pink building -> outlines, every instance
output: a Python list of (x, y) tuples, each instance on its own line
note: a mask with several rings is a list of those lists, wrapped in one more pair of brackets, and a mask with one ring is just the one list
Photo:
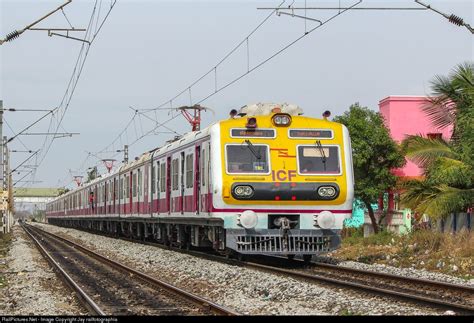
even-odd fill
[[(429, 99), (425, 96), (390, 96), (383, 99), (379, 102), (379, 108), (380, 112), (384, 118), (387, 126), (393, 139), (399, 143), (408, 135), (419, 135), (436, 137), (440, 136), (448, 140), (451, 136), (452, 127), (448, 127), (443, 129), (436, 129), (431, 123), (430, 119), (422, 109), (424, 105), (429, 104)], [(422, 174), (422, 170), (415, 164), (408, 160), (404, 168), (394, 170), (395, 174), (400, 177), (411, 178), (419, 178)]]

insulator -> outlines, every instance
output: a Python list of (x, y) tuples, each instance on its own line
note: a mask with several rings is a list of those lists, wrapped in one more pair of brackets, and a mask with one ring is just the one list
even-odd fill
[(454, 24), (460, 26), (464, 24), (462, 23), (464, 23), (462, 18), (457, 16), (453, 14), (451, 14), (450, 18), (449, 16), (449, 21)]
[(16, 30), (8, 34), (7, 35), (5, 39), (5, 41), (9, 41), (19, 37), (20, 33)]

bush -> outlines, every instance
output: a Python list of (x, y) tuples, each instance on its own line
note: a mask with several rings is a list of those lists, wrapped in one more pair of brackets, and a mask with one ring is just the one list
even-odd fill
[(393, 240), (397, 240), (398, 236), (392, 232), (391, 232), (384, 229), (375, 234), (368, 236), (370, 237), (364, 238), (363, 244), (366, 245), (388, 245)]
[(351, 227), (344, 227), (341, 231), (341, 238), (344, 244), (354, 245), (360, 243), (363, 238), (363, 227), (361, 226), (357, 228)]

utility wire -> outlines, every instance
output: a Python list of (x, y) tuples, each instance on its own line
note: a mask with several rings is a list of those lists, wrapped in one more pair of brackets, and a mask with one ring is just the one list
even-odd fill
[[(248, 68), (247, 72), (234, 79), (220, 88), (216, 88), (213, 93), (211, 93), (196, 103), (199, 104), (223, 90), (266, 63), (284, 51), (309, 34), (340, 15), (353, 8), (362, 2), (362, 0), (361, 0), (335, 14), (317, 26), (310, 30), (305, 32), (304, 34), (285, 46), (281, 49), (269, 57), (252, 68)], [(139, 113), (147, 118), (146, 113), (162, 109), (162, 108), (170, 103), (181, 95), (187, 92), (191, 93), (191, 88), (212, 72), (215, 72), (217, 67), (220, 65), (243, 44), (248, 43), (248, 38), (256, 32), (279, 8), (273, 10), (271, 14), (265, 17), (265, 19), (245, 37), (242, 41), (220, 60), (217, 64), (191, 84), (172, 98), (155, 108), (151, 109), (138, 109), (135, 111), (143, 111)], [(158, 128), (156, 127), (136, 139), (130, 146), (137, 142)], [(125, 132), (133, 120), (133, 118), (122, 132)], [(113, 144), (112, 143), (102, 150), (104, 151)], [(284, 1), (278, 6), (281, 7), (285, 1)], [(172, 121), (176, 116), (171, 119)], [(136, 127), (135, 122), (134, 125)]]
[[(89, 22), (85, 38), (89, 42), (83, 43), (79, 52), (74, 69), (60, 104), (58, 107), (53, 110), (52, 115), (48, 129), (48, 133), (56, 133), (61, 125), (61, 124), (68, 109), (86, 61), (88, 56), (89, 50), (112, 10), (116, 4), (117, 0), (112, 1), (108, 10), (97, 29), (92, 33), (91, 27), (93, 23), (97, 8), (98, 2), (102, 3), (102, 0), (96, 0), (94, 6)], [(37, 163), (38, 167), (42, 164), (48, 153), (55, 138), (49, 139), (49, 136), (46, 136), (40, 151), (45, 152), (41, 154), (40, 161)], [(58, 116), (54, 131), (50, 131), (54, 128), (54, 116), (57, 112)], [(99, 21), (99, 16), (96, 20)]]
[[(16, 134), (12, 127), (9, 124), (6, 119), (3, 119), (3, 121), (8, 127), (12, 132), (13, 136), (16, 136)], [(19, 138), (17, 138), (18, 140), (26, 150), (30, 151), (31, 149), (26, 146), (23, 141)]]
[(40, 18), (34, 22), (30, 24), (24, 28), (20, 30), (15, 30), (7, 35), (4, 40), (0, 39), (0, 44), (1, 46), (4, 42), (8, 42), (13, 40), (17, 38), (24, 32), (40, 22), (53, 14), (59, 10), (63, 10), (63, 8), (67, 5), (73, 1), (71, 0), (67, 0), (66, 2), (57, 8)]
[[(70, 105), (71, 101), (84, 67), (90, 48), (93, 42), (97, 36), (110, 13), (118, 0), (115, 0), (111, 5), (107, 13), (99, 27), (93, 35), (90, 40), (90, 44), (82, 44), (80, 52), (78, 56), (74, 70), (60, 105), (57, 109), (59, 110), (60, 117), (58, 123), (54, 132), (57, 132)], [(96, 0), (89, 24), (88, 31), (90, 31), (90, 27), (92, 24), (94, 16), (97, 6), (98, 0)], [(41, 164), (49, 151), (53, 141), (51, 140), (44, 154), (43, 154), (38, 166)], [(91, 33), (88, 35), (92, 35), (92, 31)], [(46, 138), (45, 142), (48, 140)], [(47, 131), (50, 132), (50, 129)]]
[[(178, 93), (170, 99), (167, 100), (155, 108), (149, 109), (142, 109), (142, 111), (151, 111), (158, 110), (162, 107), (167, 105), (183, 94), (188, 91), (195, 85), (211, 73), (216, 71), (217, 68), (230, 56), (236, 51), (244, 44), (245, 44), (252, 35), (271, 17), (276, 10), (275, 9), (267, 16), (240, 42), (230, 51), (216, 64), (205, 73), (193, 82), (180, 92)], [(283, 0), (278, 7), (278, 8), (282, 6), (287, 0)]]
[(199, 104), (213, 96), (236, 82), (250, 73), (263, 65), (281, 53), (296, 43), (300, 40), (321, 27), (334, 19), (340, 15), (350, 10), (362, 2), (362, 0), (360, 0), (351, 6), (346, 8), (335, 14), (323, 22), (322, 22), (317, 26), (304, 33), (304, 34), (288, 44), (275, 53), (264, 60), (255, 66), (245, 73), (244, 73), (220, 88), (216, 91), (206, 96), (197, 102), (196, 104)]
[(474, 28), (473, 28), (468, 24), (464, 22), (462, 18), (452, 14), (448, 16), (448, 15), (442, 12), (431, 7), (431, 5), (426, 4), (419, 0), (415, 0), (415, 2), (425, 7), (424, 9), (428, 9), (433, 11), (441, 15), (446, 18), (450, 22), (458, 26), (463, 26), (467, 28), (473, 35), (474, 33)]
[[(138, 133), (136, 139), (129, 146), (129, 147), (154, 131), (159, 127), (163, 125), (171, 120), (175, 119), (179, 114), (176, 115), (169, 120), (163, 123), (159, 123), (158, 121), (154, 120), (144, 114), (153, 111), (155, 112), (162, 107), (169, 104), (172, 104), (172, 101), (179, 97), (184, 93), (188, 92), (191, 100), (190, 104), (192, 105), (191, 88), (211, 73), (216, 73), (216, 83), (217, 81), (217, 68), (224, 62), (236, 51), (240, 48), (243, 44), (248, 43), (248, 39), (272, 16), (274, 12), (272, 12), (262, 20), (244, 39), (233, 48), (216, 64), (207, 72), (205, 73), (180, 92), (173, 97), (157, 107), (153, 109), (140, 109), (136, 111), (132, 118), (126, 126), (112, 142), (99, 152), (103, 152), (107, 150), (110, 146), (113, 146), (116, 141), (121, 139), (121, 136), (125, 133), (127, 136), (127, 141), (129, 141), (128, 136), (128, 132), (127, 130), (133, 122), (136, 133), (136, 126), (135, 121), (138, 111), (143, 116), (155, 122), (155, 126), (149, 131), (138, 138)], [(287, 1), (285, 0), (280, 3), (279, 8)], [(169, 130), (179, 135), (181, 135), (175, 131), (166, 127)], [(217, 82), (216, 87), (217, 89)]]
[[(191, 96), (191, 88), (212, 72), (216, 73), (216, 69), (233, 53), (243, 44), (248, 43), (248, 38), (258, 30), (277, 10), (276, 9), (269, 15), (247, 36), (222, 59), (206, 73), (201, 76), (187, 87), (172, 98), (155, 108), (151, 109), (140, 109), (136, 110), (134, 115), (125, 128), (116, 138), (112, 143), (99, 152), (104, 152), (118, 140), (124, 132), (127, 133), (127, 130), (132, 123), (134, 124), (135, 132), (137, 137), (133, 142), (129, 144), (129, 147), (148, 135), (162, 125), (156, 121), (156, 126), (146, 133), (139, 137), (136, 131), (135, 119), (138, 111), (144, 111), (139, 114), (152, 119), (145, 115), (150, 112), (155, 112), (165, 106), (165, 105), (172, 104), (172, 101), (188, 91)], [(362, 0), (360, 0), (351, 6), (344, 9), (335, 14), (317, 26), (306, 32), (295, 40), (291, 42), (269, 57), (252, 68), (248, 68), (247, 72), (241, 75), (230, 82), (219, 88), (202, 99), (197, 103), (199, 104), (223, 90), (266, 63), (281, 53), (312, 32), (336, 18), (338, 16), (353, 8), (362, 2)], [(179, 114), (178, 114), (165, 122), (166, 123), (176, 118)], [(285, 1), (284, 1), (279, 5), (281, 6)], [(116, 154), (111, 157), (114, 157), (118, 154)]]
[[(226, 84), (219, 88), (216, 85), (213, 92), (195, 103), (199, 104), (213, 96), (252, 72), (272, 59), (293, 45), (301, 39), (345, 12), (354, 8), (363, 1), (359, 0), (359, 1), (348, 7), (343, 8), (338, 12), (323, 22), (317, 20), (320, 24), (317, 26), (304, 33), (304, 34), (288, 44), (278, 51), (252, 68), (247, 67), (247, 71)], [(204, 74), (194, 82), (187, 87), (172, 98), (166, 101), (157, 107), (152, 109), (141, 109), (146, 113), (152, 111), (158, 110), (167, 105), (187, 91), (191, 91), (191, 88), (208, 75), (213, 72), (215, 73), (215, 69), (221, 64), (234, 52), (243, 44), (248, 41), (248, 38), (254, 33), (275, 13), (282, 9), (281, 7), (285, 1), (283, 1), (278, 7), (272, 8), (272, 12), (246, 37), (232, 50), (228, 54), (206, 73)], [(316, 19), (308, 18), (314, 20)]]

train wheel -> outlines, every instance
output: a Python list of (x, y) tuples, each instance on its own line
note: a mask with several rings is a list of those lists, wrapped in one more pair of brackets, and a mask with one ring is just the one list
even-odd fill
[(312, 255), (303, 255), (303, 259), (305, 263), (310, 263), (311, 259), (312, 259)]
[(294, 260), (295, 256), (294, 254), (289, 254), (291, 255), (287, 255), (287, 258), (290, 260)]
[(226, 248), (223, 252), (219, 253), (222, 255), (227, 259), (232, 259), (234, 255), (234, 251), (228, 248)]
[(237, 253), (237, 260), (240, 261), (246, 261), (247, 258), (246, 255), (239, 253)]

